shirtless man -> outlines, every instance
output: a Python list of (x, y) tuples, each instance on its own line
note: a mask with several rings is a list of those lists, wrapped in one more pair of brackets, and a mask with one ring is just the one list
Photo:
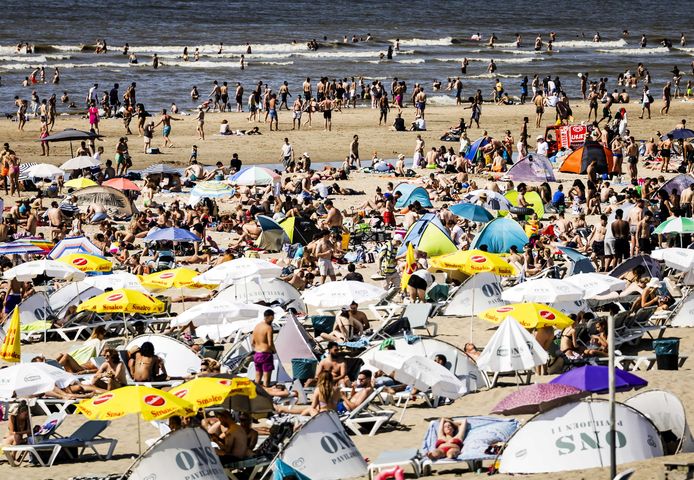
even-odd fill
[(320, 107), (323, 112), (324, 122), (324, 131), (331, 131), (332, 121), (332, 117), (333, 101), (326, 97), (319, 103)]
[(344, 358), (340, 351), (339, 345), (335, 342), (329, 342), (327, 348), (328, 354), (319, 363), (316, 370), (315, 378), (318, 378), (319, 374), (324, 370), (330, 371), (333, 377), (334, 382), (339, 385), (343, 384), (348, 386), (350, 382), (347, 374), (346, 363), (344, 362)]
[(51, 201), (51, 208), (48, 209), (46, 213), (51, 227), (51, 237), (54, 242), (57, 240), (61, 239), (64, 234), (64, 217), (62, 212), (57, 201)]
[(629, 224), (623, 218), (623, 212), (621, 209), (617, 209), (615, 213), (616, 219), (612, 223), (610, 227), (615, 239), (615, 254), (612, 260), (614, 261), (614, 266), (618, 265), (623, 259), (629, 256)]
[(359, 139), (358, 135), (354, 135), (351, 144), (350, 142), (350, 147), (349, 160), (350, 166), (353, 166), (354, 162), (356, 162), (357, 167), (361, 168), (361, 162), (359, 154)]
[(172, 148), (175, 147), (170, 139), (171, 125), (171, 121), (178, 121), (182, 119), (171, 117), (173, 116), (168, 115), (166, 109), (162, 109), (161, 118), (159, 122), (155, 126), (155, 128), (161, 124), (163, 125), (162, 134), (164, 138), (164, 146)]
[(361, 324), (364, 331), (370, 328), (369, 320), (366, 315), (362, 312), (358, 310), (358, 305), (356, 302), (352, 302), (349, 307), (348, 314), (349, 314), (349, 318), (357, 321)]
[(272, 324), (274, 320), (274, 311), (269, 309), (264, 312), (263, 322), (258, 323), (253, 330), (252, 335), (252, 347), (254, 351), (254, 355), (253, 359), (255, 367), (255, 371), (256, 383), (261, 384), (262, 378), (262, 386), (269, 387), (271, 374), (274, 369), (273, 357), (274, 349), (273, 333)]
[(653, 213), (648, 210), (644, 212), (643, 219), (639, 222), (636, 233), (638, 245), (638, 252), (643, 255), (648, 255), (652, 252), (651, 232)]
[(311, 99), (312, 93), (312, 89), (311, 85), (310, 78), (307, 77), (305, 82), (303, 84), (303, 91), (305, 100), (308, 101)]
[(324, 207), (328, 210), (326, 218), (322, 221), (322, 227), (329, 229), (334, 233), (342, 234), (343, 220), (343, 216), (341, 212), (334, 206), (333, 201), (329, 199), (324, 202)]
[(637, 240), (637, 228), (644, 216), (645, 210), (645, 203), (643, 198), (635, 203), (634, 207), (630, 210), (628, 215), (627, 220), (629, 224), (631, 245), (630, 252), (631, 255), (635, 255), (638, 243)]
[(214, 415), (220, 420), (207, 429), (210, 437), (219, 447), (217, 453), (222, 463), (229, 463), (241, 460), (252, 455), (252, 451), (248, 448), (248, 436), (244, 428), (234, 422), (233, 418), (227, 410), (221, 410)]
[(358, 375), (356, 382), (352, 385), (351, 390), (348, 394), (344, 392), (341, 393), (342, 398), (341, 403), (346, 410), (351, 411), (359, 407), (369, 396), (373, 392), (372, 381), (372, 371), (364, 369)]
[(595, 227), (588, 238), (586, 247), (590, 245), (593, 255), (593, 260), (596, 264), (601, 272), (606, 270), (605, 259), (605, 237), (607, 229), (607, 222), (608, 218), (604, 213), (600, 217), (600, 224)]
[(194, 181), (202, 179), (204, 175), (204, 171), (201, 165), (199, 165), (197, 160), (192, 160), (191, 165), (185, 169), (184, 173), (184, 177), (190, 181)]
[(221, 99), (221, 89), (216, 80), (214, 81), (213, 82), (213, 88), (209, 95), (209, 99), (213, 99), (214, 103), (213, 104), (215, 109), (221, 111), (220, 101)]
[(332, 261), (332, 256), (333, 258), (335, 248), (331, 239), (331, 235), (330, 230), (323, 230), (323, 235), (316, 243), (314, 250), (314, 256), (318, 259), (319, 270), (321, 277), (321, 284), (325, 283), (327, 277), (330, 277), (331, 281), (335, 281), (336, 277)]
[(166, 370), (163, 362), (159, 357), (155, 355), (153, 343), (149, 342), (144, 342), (139, 348), (131, 357), (128, 362), (128, 368), (134, 381), (139, 382), (148, 382), (162, 380), (167, 378)]
[(268, 102), (268, 111), (270, 122), (270, 131), (273, 131), (273, 122), (275, 126), (275, 131), (279, 131), (278, 124), (277, 101), (277, 97), (274, 93), (269, 96)]

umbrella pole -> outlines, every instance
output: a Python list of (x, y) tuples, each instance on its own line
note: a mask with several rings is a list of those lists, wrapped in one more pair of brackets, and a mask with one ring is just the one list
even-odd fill
[(475, 301), (475, 295), (476, 279), (476, 275), (473, 275), (472, 282), (472, 305), (471, 310), (470, 329), (470, 343), (473, 343), (473, 323), (475, 315), (475, 309), (474, 311)]
[(138, 454), (141, 455), (142, 455), (141, 437), (140, 420), (140, 416), (138, 413), (137, 418), (137, 422), (138, 442)]
[(615, 352), (614, 329), (614, 314), (610, 312), (608, 316), (608, 357), (609, 361), (608, 366), (609, 398), (610, 427), (609, 434), (610, 460), (610, 479), (612, 479), (617, 475), (616, 466), (616, 431), (615, 384)]

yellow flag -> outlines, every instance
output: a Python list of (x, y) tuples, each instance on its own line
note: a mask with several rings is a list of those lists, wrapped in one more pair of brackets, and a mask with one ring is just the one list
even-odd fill
[(7, 332), (0, 351), (0, 359), (1, 359), (7, 362), (11, 362), (15, 363), (20, 362), (20, 351), (21, 347), (20, 340), (20, 319), (19, 308), (15, 306)]
[(405, 259), (406, 263), (401, 279), (401, 290), (405, 290), (407, 286), (409, 279), (416, 268), (416, 264), (415, 251), (412, 243), (408, 242), (406, 255)]

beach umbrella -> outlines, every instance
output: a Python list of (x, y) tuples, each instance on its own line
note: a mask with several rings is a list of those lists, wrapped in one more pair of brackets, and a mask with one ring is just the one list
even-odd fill
[(64, 388), (78, 381), (76, 376), (61, 369), (43, 362), (30, 362), (17, 364), (0, 370), (0, 398), (5, 399), (29, 397), (52, 391), (55, 387)]
[(503, 399), (489, 412), (493, 414), (510, 415), (516, 415), (533, 414), (548, 411), (563, 404), (575, 401), (589, 395), (589, 392), (567, 385), (548, 383), (550, 384), (535, 384), (521, 387)]
[(10, 363), (15, 363), (20, 362), (21, 355), (20, 328), (20, 317), (19, 308), (15, 307), (4, 339), (0, 348), (0, 359)]
[(78, 307), (78, 312), (85, 311), (93, 311), (99, 313), (117, 313), (146, 314), (161, 313), (166, 306), (160, 301), (147, 294), (135, 290), (125, 289), (115, 289), (94, 297), (81, 303)]
[(117, 270), (109, 274), (95, 275), (89, 276), (82, 281), (76, 284), (80, 290), (92, 287), (102, 291), (106, 291), (106, 289), (126, 289), (139, 291), (148, 295), (149, 291), (141, 284), (139, 277), (133, 274), (122, 270)]
[(459, 250), (452, 253), (431, 258), (429, 262), (430, 270), (457, 270), (470, 275), (485, 272), (493, 273), (500, 276), (511, 276), (516, 274), (515, 268), (498, 255), (480, 250)]
[[(560, 375), (549, 382), (551, 384), (559, 384), (572, 386), (578, 389), (588, 391), (594, 393), (607, 393), (609, 389), (608, 374), (609, 370), (609, 366), (585, 365), (585, 366), (574, 368), (565, 373)], [(643, 387), (647, 385), (647, 381), (635, 375), (624, 370), (615, 368), (614, 371), (616, 391), (622, 392)]]
[(316, 226), (315, 221), (303, 218), (304, 217), (296, 217), (286, 217), (278, 223), (286, 233), (290, 243), (295, 244), (307, 245), (314, 240), (315, 235), (319, 231)]
[(194, 280), (201, 284), (215, 284), (232, 283), (235, 281), (254, 276), (258, 276), (262, 278), (278, 278), (282, 272), (282, 268), (277, 265), (266, 260), (254, 258), (243, 257), (231, 260), (218, 265), (203, 273), (197, 276)]
[(104, 138), (100, 135), (95, 133), (82, 131), (75, 129), (69, 128), (43, 138), (37, 141), (46, 142), (70, 142), (70, 148), (71, 156), (74, 156), (72, 144), (72, 141), (93, 140)]
[(212, 301), (215, 303), (239, 303), (243, 304), (256, 303), (262, 303), (266, 305), (274, 303), (280, 303), (285, 309), (293, 308), (302, 313), (306, 313), (307, 309), (301, 297), (301, 293), (294, 287), (290, 284), (279, 279), (264, 279), (257, 277), (251, 277), (242, 282), (235, 282), (220, 291)]
[(673, 247), (673, 248), (658, 249), (651, 252), (651, 257), (657, 260), (664, 261), (667, 266), (676, 270), (688, 272), (694, 269), (694, 250), (690, 249)]
[(204, 181), (202, 182), (198, 182), (190, 192), (191, 200), (195, 200), (195, 203), (203, 198), (219, 198), (231, 196), (234, 194), (234, 189), (225, 183), (218, 181)]
[(453, 214), (471, 221), (483, 223), (490, 221), (495, 217), (483, 207), (472, 203), (459, 203), (448, 208)]
[(85, 236), (76, 236), (74, 237), (67, 237), (57, 242), (50, 252), (49, 257), (53, 259), (57, 259), (66, 255), (75, 253), (78, 254), (87, 254), (101, 257), (102, 251)]
[(186, 268), (176, 268), (153, 273), (142, 277), (141, 284), (149, 290), (155, 292), (159, 295), (164, 295), (173, 296), (177, 295), (184, 296), (203, 296), (208, 295), (215, 285), (200, 285), (193, 279), (198, 276), (198, 271)]
[(509, 210), (512, 206), (510, 200), (505, 197), (501, 193), (490, 190), (482, 189), (475, 190), (466, 194), (462, 197), (463, 202), (474, 203), (481, 203), (483, 207), (489, 210)]
[(130, 180), (126, 178), (121, 177), (117, 177), (105, 181), (102, 185), (111, 187), (121, 191), (140, 191), (140, 187)]
[(48, 254), (53, 244), (40, 238), (29, 237), (16, 240), (10, 242), (0, 243), (0, 255), (10, 255), (14, 254), (21, 255), (29, 254), (44, 255)]
[[(180, 314), (170, 320), (170, 325), (173, 327), (183, 326), (191, 323), (197, 327), (209, 325), (217, 326), (218, 325), (245, 322), (251, 320), (249, 324), (255, 326), (254, 321), (262, 320), (264, 312), (270, 307), (256, 304), (247, 304), (220, 302), (204, 302), (189, 308)], [(280, 307), (274, 307), (275, 317), (278, 318), (285, 313)]]
[(64, 171), (54, 165), (45, 163), (41, 163), (33, 166), (26, 170), (25, 175), (30, 178), (51, 178), (64, 175), (65, 173)]
[(61, 169), (66, 171), (75, 170), (79, 170), (87, 168), (97, 167), (100, 165), (100, 161), (94, 157), (88, 156), (79, 156), (70, 159), (64, 163), (60, 166)]
[(281, 176), (266, 167), (251, 166), (241, 170), (231, 177), (230, 181), (238, 185), (253, 186), (265, 186), (280, 182)]
[(19, 281), (30, 281), (41, 275), (61, 280), (76, 281), (83, 280), (86, 274), (73, 266), (59, 261), (54, 260), (42, 259), (19, 264), (19, 265), (8, 270), (3, 274), (3, 278), (8, 279), (15, 279)]
[(175, 415), (185, 416), (195, 412), (194, 407), (191, 403), (176, 396), (169, 392), (141, 385), (122, 387), (82, 401), (76, 405), (77, 410), (91, 420), (113, 420), (129, 414), (140, 414), (145, 421), (164, 420)]
[(56, 261), (72, 266), (84, 272), (109, 272), (112, 270), (113, 264), (109, 261), (102, 257), (84, 253), (69, 253), (71, 254), (64, 255), (57, 259)]
[(674, 140), (694, 138), (694, 131), (690, 129), (684, 128), (675, 129), (661, 136), (661, 139), (664, 140), (669, 136), (667, 135), (672, 135)]
[(141, 173), (143, 177), (154, 174), (176, 174), (180, 175), (181, 172), (177, 169), (169, 166), (165, 164), (155, 164), (149, 166), (144, 169)]
[(502, 323), (506, 318), (510, 317), (514, 319), (523, 327), (527, 329), (541, 328), (547, 326), (551, 326), (558, 329), (566, 328), (574, 323), (572, 319), (558, 310), (547, 305), (536, 303), (517, 303), (488, 309), (480, 313), (478, 317), (496, 324)]
[(85, 188), (92, 186), (97, 185), (97, 183), (89, 178), (79, 177), (65, 182), (64, 187), (71, 188), (77, 190)]
[(230, 379), (225, 379), (209, 377), (199, 377), (184, 383), (170, 390), (169, 393), (192, 404), (197, 409), (209, 407), (215, 405), (221, 404), (227, 397), (241, 395), (253, 400), (257, 396), (255, 384), (250, 380), (246, 378), (238, 377)]
[(197, 242), (201, 241), (201, 238), (189, 231), (181, 228), (171, 227), (157, 230), (148, 234), (143, 241), (147, 242), (166, 241), (191, 242)]
[(548, 354), (531, 334), (520, 325), (518, 321), (511, 317), (506, 317), (489, 341), (476, 361), (478, 366), (482, 371), (507, 372), (530, 370), (539, 365), (544, 365), (548, 360)]
[(588, 273), (580, 273), (564, 278), (565, 281), (584, 290), (585, 294), (585, 298), (591, 298), (606, 293), (620, 291), (627, 287), (625, 281), (605, 274), (594, 272)]
[(344, 307), (350, 305), (353, 301), (359, 304), (377, 301), (384, 296), (386, 292), (382, 287), (367, 283), (355, 281), (336, 281), (323, 284), (305, 291), (303, 297), (306, 304), (321, 308)]
[(383, 371), (387, 375), (401, 383), (423, 391), (430, 388), (434, 396), (456, 399), (468, 393), (466, 385), (445, 367), (426, 357), (416, 355), (408, 356), (393, 350), (382, 350), (376, 352), (369, 362), (373, 367)]
[(694, 233), (694, 220), (686, 217), (674, 217), (676, 218), (671, 218), (663, 222), (655, 228), (654, 233), (659, 234), (675, 233), (679, 234), (690, 233)]
[[(251, 414), (260, 414), (274, 412), (274, 403), (272, 398), (263, 387), (254, 382), (251, 383), (255, 386), (256, 395), (252, 398), (246, 395), (236, 395), (228, 396), (221, 405), (225, 409), (237, 412), (247, 412)], [(225, 379), (233, 380), (239, 377), (232, 374), (217, 374), (212, 378)]]
[(513, 286), (502, 292), (501, 298), (506, 301), (511, 302), (539, 302), (551, 304), (558, 302), (570, 302), (582, 299), (585, 295), (585, 290), (580, 287), (561, 279), (543, 278), (531, 280)]

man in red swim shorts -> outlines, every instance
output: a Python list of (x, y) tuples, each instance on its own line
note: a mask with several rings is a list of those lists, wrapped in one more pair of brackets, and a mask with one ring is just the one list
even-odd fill
[(274, 350), (273, 331), (272, 324), (274, 320), (274, 311), (269, 309), (264, 312), (264, 320), (256, 325), (252, 333), (252, 346), (254, 350), (254, 358), (256, 383), (262, 383), (265, 387), (269, 386), (271, 374), (274, 368), (273, 357)]

